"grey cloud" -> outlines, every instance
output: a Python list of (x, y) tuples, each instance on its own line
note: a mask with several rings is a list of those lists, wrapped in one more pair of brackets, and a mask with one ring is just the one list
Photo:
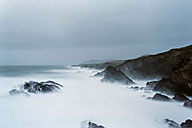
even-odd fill
[[(2, 0), (0, 3), (0, 35), (1, 63), (6, 64), (26, 64), (44, 64), (48, 63), (63, 64), (76, 63), (90, 59), (118, 59), (129, 58), (143, 54), (158, 52), (169, 49), (169, 48), (182, 46), (190, 44), (192, 40), (192, 18), (191, 14), (192, 10), (192, 1), (188, 0), (128, 0), (57, 0)], [(54, 58), (55, 62), (50, 61), (50, 58)], [(27, 59), (29, 56), (31, 60)], [(29, 60), (28, 62), (22, 60)]]

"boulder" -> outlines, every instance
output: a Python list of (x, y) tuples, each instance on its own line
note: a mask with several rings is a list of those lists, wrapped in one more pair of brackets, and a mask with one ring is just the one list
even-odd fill
[(124, 74), (124, 73), (112, 66), (108, 66), (105, 70), (105, 74), (102, 80), (100, 81), (105, 82), (109, 82), (113, 83), (116, 82), (127, 85), (134, 84), (135, 84), (131, 79)]
[(192, 100), (187, 100), (186, 102), (185, 100), (184, 107), (192, 108)]
[(192, 128), (192, 120), (189, 119), (184, 122), (182, 124), (181, 122), (181, 126), (180, 124), (181, 128)]
[(152, 100), (165, 101), (170, 101), (172, 100), (168, 97), (159, 93), (156, 93), (152, 98)]
[(180, 94), (175, 94), (175, 96), (173, 98), (174, 100), (182, 102), (185, 101), (189, 100), (190, 99), (185, 96), (186, 95)]
[(165, 119), (164, 122), (164, 123), (168, 125), (169, 128), (180, 128), (180, 125), (174, 121), (169, 119)]

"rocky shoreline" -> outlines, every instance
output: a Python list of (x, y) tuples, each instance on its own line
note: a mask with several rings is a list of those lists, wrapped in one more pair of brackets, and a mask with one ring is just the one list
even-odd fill
[[(87, 64), (79, 65), (80, 67), (85, 68), (103, 69), (103, 71), (94, 75), (97, 76), (103, 77), (101, 81), (104, 82), (108, 82), (112, 83), (117, 82), (127, 85), (134, 84), (133, 80), (148, 80), (144, 89), (153, 91), (158, 92), (152, 97), (148, 97), (148, 98), (156, 101), (171, 102), (171, 101), (182, 102), (184, 107), (192, 109), (192, 101), (186, 96), (192, 96), (192, 45), (185, 47), (176, 49), (172, 49), (166, 52), (160, 53), (155, 55), (151, 55), (145, 56), (130, 60), (119, 61), (115, 62), (110, 62), (98, 64)], [(179, 125), (179, 124), (171, 120), (167, 119), (166, 118), (165, 123), (171, 128), (192, 128), (192, 121), (189, 119)], [(134, 86), (131, 88), (137, 90), (141, 88)], [(157, 81), (150, 81), (155, 79)], [(172, 98), (169, 97), (172, 96)], [(168, 94), (166, 95), (163, 94)]]

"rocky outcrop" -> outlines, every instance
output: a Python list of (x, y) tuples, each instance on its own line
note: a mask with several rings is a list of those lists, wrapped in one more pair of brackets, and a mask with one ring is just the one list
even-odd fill
[(192, 45), (186, 47), (169, 50), (169, 51), (153, 55), (149, 55), (140, 57), (135, 59), (132, 59), (124, 61), (109, 62), (101, 64), (99, 64), (83, 65), (86, 67), (94, 67), (105, 68), (109, 66), (113, 66), (121, 72), (126, 76), (130, 77), (132, 79), (157, 79), (161, 81), (157, 82), (155, 87), (151, 85), (155, 83), (148, 83), (153, 89), (155, 91), (157, 91), (173, 95), (176, 94), (184, 94), (190, 96), (192, 96)]
[(104, 70), (105, 74), (102, 80), (100, 81), (105, 82), (109, 82), (113, 83), (116, 82), (127, 85), (134, 84), (135, 84), (133, 81), (122, 72), (116, 68), (112, 66), (108, 66), (105, 70), (105, 72)]
[(168, 97), (159, 93), (156, 93), (152, 98), (152, 100), (163, 101), (170, 101), (172, 100)]
[(185, 121), (186, 122), (181, 123), (181, 128), (192, 128), (192, 120), (189, 119)]
[(164, 122), (164, 123), (168, 124), (168, 127), (171, 128), (192, 128), (192, 120), (189, 119), (184, 122), (183, 121), (180, 125), (174, 121), (169, 119), (165, 119)]
[(169, 76), (171, 72), (175, 71), (178, 67), (183, 67), (188, 59), (192, 57), (192, 45), (189, 46), (177, 49), (173, 49), (166, 52), (154, 55), (145, 56), (130, 60), (125, 61), (124, 63), (117, 66), (118, 68), (122, 71), (128, 76), (135, 79), (158, 79)]
[(20, 90), (14, 89), (10, 91), (9, 92), (10, 95), (30, 95), (27, 93), (43, 93), (56, 92), (60, 90), (62, 88), (60, 87), (64, 87), (62, 85), (52, 81), (42, 82), (28, 81), (30, 82), (25, 82), (22, 86), (21, 84)]
[(164, 122), (164, 123), (168, 125), (169, 128), (180, 128), (180, 125), (174, 121), (169, 119), (165, 119)]
[[(192, 57), (188, 58), (186, 59), (188, 60), (183, 60), (182, 62), (174, 72), (172, 72), (168, 78), (164, 78), (158, 82), (159, 83), (155, 86), (154, 91), (158, 91), (170, 94), (175, 94), (179, 93), (180, 94), (184, 94), (190, 96), (192, 96)], [(182, 65), (184, 66), (181, 66)]]
[(30, 82), (26, 82), (21, 88), (25, 90), (27, 90), (27, 92), (34, 93), (40, 93), (38, 92), (43, 93), (45, 93), (52, 92), (60, 90), (60, 87), (64, 87), (63, 86), (59, 84), (52, 81), (42, 82), (38, 83), (40, 82), (31, 81)]
[(83, 123), (82, 121), (81, 128), (106, 128), (104, 126), (100, 125), (97, 124), (89, 121), (84, 121)]
[(175, 94), (175, 96), (173, 98), (175, 101), (184, 102), (190, 99), (188, 98), (184, 95), (180, 94)]
[(186, 102), (185, 100), (184, 107), (192, 108), (192, 100), (187, 100)]

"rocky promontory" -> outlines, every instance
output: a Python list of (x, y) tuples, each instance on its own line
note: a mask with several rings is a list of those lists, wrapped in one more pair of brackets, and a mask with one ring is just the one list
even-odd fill
[[(157, 91), (173, 95), (176, 94), (184, 94), (190, 96), (192, 96), (192, 45), (190, 45), (185, 47), (172, 49), (166, 52), (160, 53), (159, 54), (143, 56), (135, 59), (117, 61), (102, 63), (98, 64), (80, 65), (82, 67), (93, 68), (106, 69), (106, 71), (109, 66), (112, 66), (118, 71), (121, 76), (122, 72), (126, 77), (123, 78), (127, 79), (127, 77), (132, 79), (143, 80), (151, 80), (155, 79), (158, 81), (148, 83), (148, 87), (149, 87), (155, 91)], [(104, 79), (107, 77), (107, 79), (113, 78), (117, 78), (119, 76), (116, 74), (111, 73), (112, 74), (108, 75), (105, 74)]]

